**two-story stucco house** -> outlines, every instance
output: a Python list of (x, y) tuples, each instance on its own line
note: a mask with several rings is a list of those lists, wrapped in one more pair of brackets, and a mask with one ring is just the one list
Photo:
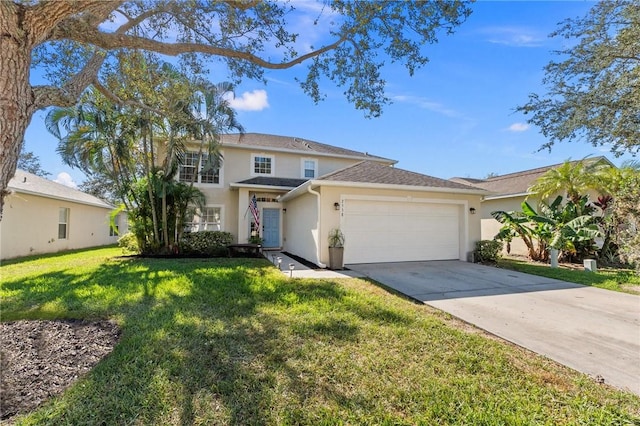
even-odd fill
[[(345, 236), (345, 263), (455, 259), (467, 260), (475, 242), (480, 239), (480, 217), (471, 213), (480, 209), (481, 196), (487, 191), (467, 185), (395, 168), (396, 161), (339, 147), (292, 137), (249, 133), (222, 136), (221, 147), (223, 162), (218, 170), (198, 174), (195, 185), (206, 194), (206, 207), (193, 218), (192, 230), (222, 230), (231, 232), (239, 243), (246, 243), (254, 231), (262, 237), (264, 249), (281, 249), (304, 258), (322, 267), (328, 262), (328, 235), (331, 229), (340, 227)], [(180, 180), (189, 181), (199, 167), (197, 153), (188, 153), (179, 173)], [(254, 216), (249, 206), (255, 196), (260, 226), (256, 227)]]

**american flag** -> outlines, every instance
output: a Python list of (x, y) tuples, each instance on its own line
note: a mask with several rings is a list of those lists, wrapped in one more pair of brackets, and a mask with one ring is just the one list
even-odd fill
[(260, 223), (259, 218), (259, 212), (256, 198), (254, 193), (250, 202), (249, 207), (253, 215), (255, 223), (256, 228), (258, 228)]

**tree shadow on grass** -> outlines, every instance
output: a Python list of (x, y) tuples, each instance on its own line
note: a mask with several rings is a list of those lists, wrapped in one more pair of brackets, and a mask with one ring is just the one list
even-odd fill
[[(311, 339), (347, 344), (357, 338), (359, 331), (358, 318), (377, 318), (380, 322), (394, 316), (392, 312), (377, 312), (376, 307), (363, 303), (343, 303), (348, 293), (342, 286), (330, 281), (301, 282), (284, 278), (267, 261), (193, 260), (130, 259), (117, 262), (109, 262), (90, 272), (75, 273), (72, 269), (7, 282), (2, 285), (9, 295), (3, 302), (3, 319), (117, 317), (123, 329), (120, 342), (111, 354), (80, 382), (33, 414), (34, 419), (52, 423), (91, 424), (121, 424), (135, 422), (146, 424), (176, 423), (189, 424), (196, 422), (242, 424), (272, 424), (272, 404), (284, 383), (293, 400), (302, 401), (308, 396), (309, 384), (302, 385), (299, 378), (301, 372), (288, 361), (301, 355), (295, 339)], [(294, 324), (281, 312), (309, 305), (309, 322)], [(335, 399), (345, 398), (336, 393)]]

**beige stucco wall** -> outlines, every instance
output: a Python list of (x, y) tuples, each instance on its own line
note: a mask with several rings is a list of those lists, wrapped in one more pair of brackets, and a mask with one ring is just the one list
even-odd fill
[(284, 178), (303, 178), (303, 159), (317, 160), (318, 170), (317, 177), (343, 168), (361, 161), (357, 159), (341, 158), (335, 158), (317, 155), (305, 155), (298, 153), (277, 152), (266, 150), (261, 150), (257, 147), (247, 148), (241, 148), (225, 146), (221, 150), (223, 161), (221, 171), (221, 179), (222, 185), (206, 184), (197, 185), (200, 187), (213, 189), (223, 187), (228, 188), (229, 183), (241, 181), (254, 177), (252, 157), (256, 154), (273, 158), (272, 168), (273, 172), (272, 176)]
[(315, 155), (305, 155), (298, 153), (275, 152), (267, 150), (261, 150), (257, 147), (251, 148), (241, 149), (233, 147), (226, 147), (222, 150), (224, 159), (223, 166), (225, 177), (229, 182), (234, 182), (250, 178), (254, 176), (252, 159), (254, 154), (273, 157), (273, 176), (288, 178), (304, 178), (302, 159), (316, 160), (318, 167), (318, 177), (328, 173), (348, 166), (358, 162), (361, 160), (328, 157)]
[(284, 203), (287, 212), (284, 215), (284, 242), (283, 249), (288, 252), (295, 254), (317, 264), (323, 262), (318, 258), (317, 245), (321, 238), (318, 221), (318, 198), (312, 194), (308, 193)]
[[(359, 162), (359, 160), (287, 153), (274, 152), (257, 148), (240, 148), (225, 146), (221, 151), (223, 158), (223, 162), (220, 174), (220, 184), (194, 184), (205, 194), (207, 206), (220, 207), (221, 211), (222, 229), (233, 234), (235, 242), (244, 243), (248, 241), (250, 215), (246, 214), (250, 197), (255, 193), (258, 198), (262, 196), (275, 198), (286, 191), (264, 189), (256, 190), (244, 188), (233, 188), (229, 185), (255, 177), (252, 173), (252, 160), (254, 154), (269, 156), (273, 157), (273, 177), (303, 179), (302, 159), (317, 159), (318, 172), (319, 176), (348, 166)], [(259, 202), (259, 209), (268, 208), (280, 208), (282, 204)], [(284, 240), (284, 228), (286, 222), (281, 212), (283, 235)]]
[[(482, 202), (481, 213), (481, 234), (483, 240), (492, 240), (499, 231), (502, 226), (490, 213), (494, 211), (521, 211), (521, 205), (526, 196), (517, 196), (513, 197), (485, 200)], [(528, 250), (522, 239), (515, 237), (510, 244), (510, 254), (524, 256), (528, 256)], [(537, 200), (531, 198), (529, 201), (533, 206), (537, 205)], [(506, 243), (503, 247), (503, 253), (507, 253)]]
[[(315, 256), (315, 244), (320, 243), (320, 263), (328, 263), (328, 235), (331, 229), (341, 227), (341, 212), (336, 210), (333, 204), (353, 196), (358, 197), (365, 196), (370, 197), (407, 198), (431, 200), (452, 200), (452, 202), (460, 203), (461, 212), (460, 217), (460, 229), (468, 229), (468, 237), (464, 238), (467, 244), (461, 246), (461, 260), (467, 260), (468, 253), (472, 252), (476, 241), (480, 239), (481, 232), (480, 215), (468, 213), (470, 208), (480, 209), (481, 195), (473, 195), (433, 192), (368, 188), (342, 187), (323, 186), (315, 189), (320, 194), (320, 228), (315, 232), (315, 216), (311, 210), (306, 210), (298, 205), (315, 205), (316, 201), (310, 193), (284, 203), (287, 209), (285, 226), (288, 233), (286, 246), (287, 250), (313, 261)], [(288, 223), (300, 219), (295, 211), (299, 211), (308, 223), (292, 225)], [(314, 257), (307, 257), (301, 253), (311, 253)], [(292, 231), (296, 232), (295, 237), (295, 243)]]
[[(20, 193), (13, 193), (5, 199), (5, 205), (2, 219), (0, 223), (0, 259), (6, 259), (35, 254), (48, 253), (81, 248), (113, 244), (117, 242), (117, 236), (109, 236), (110, 230), (109, 220), (110, 211), (104, 208)], [(58, 239), (58, 227), (59, 211), (61, 207), (69, 208), (68, 239)], [(126, 232), (126, 221), (124, 218), (119, 225), (121, 233)]]

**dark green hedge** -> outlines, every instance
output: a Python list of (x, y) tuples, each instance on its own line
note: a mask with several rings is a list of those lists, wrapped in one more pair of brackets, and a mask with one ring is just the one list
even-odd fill
[(482, 240), (476, 242), (474, 256), (474, 261), (478, 263), (493, 263), (497, 261), (500, 256), (500, 253), (502, 249), (502, 242), (494, 240)]
[(228, 251), (227, 246), (233, 242), (233, 238), (232, 233), (220, 231), (204, 231), (200, 232), (185, 233), (180, 242), (181, 252), (185, 255), (202, 256), (223, 257), (228, 255)]

